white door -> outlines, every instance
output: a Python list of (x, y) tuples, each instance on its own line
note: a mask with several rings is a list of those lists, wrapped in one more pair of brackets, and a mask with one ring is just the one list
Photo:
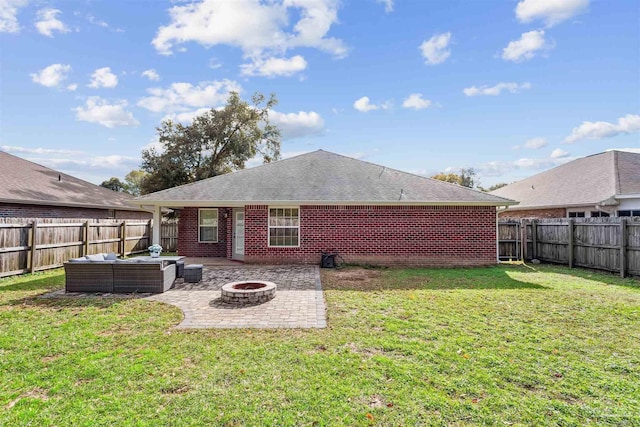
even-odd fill
[(244, 260), (244, 238), (245, 234), (244, 215), (244, 209), (234, 209), (233, 238), (233, 258), (235, 259)]

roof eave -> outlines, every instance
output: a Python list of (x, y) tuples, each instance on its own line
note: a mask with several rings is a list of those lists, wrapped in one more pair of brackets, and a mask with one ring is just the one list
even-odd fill
[(77, 203), (72, 202), (50, 201), (29, 200), (17, 199), (10, 199), (0, 198), (0, 203), (20, 204), (27, 205), (45, 205), (77, 208), (100, 209), (114, 210), (137, 211), (142, 210), (148, 212), (152, 212), (151, 210), (142, 208), (138, 203), (134, 206), (120, 205), (101, 205)]
[(325, 205), (330, 206), (361, 206), (365, 205), (378, 206), (510, 206), (517, 205), (519, 202), (509, 200), (499, 201), (351, 201), (301, 200), (252, 200), (242, 201), (206, 200), (202, 201), (188, 200), (184, 201), (150, 200), (134, 200), (130, 202), (140, 206), (159, 206), (172, 208), (187, 207), (209, 207), (213, 206), (234, 207), (240, 207), (248, 205), (291, 206)]

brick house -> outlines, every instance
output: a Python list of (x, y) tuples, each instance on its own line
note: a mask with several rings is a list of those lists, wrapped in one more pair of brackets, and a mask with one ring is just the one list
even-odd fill
[(0, 218), (80, 218), (103, 219), (111, 218), (122, 219), (151, 219), (151, 211), (132, 206), (129, 202), (134, 198), (127, 194), (116, 192), (51, 169), (10, 154), (0, 151)]
[(640, 153), (614, 150), (581, 158), (490, 192), (494, 195), (516, 200), (520, 203), (500, 213), (500, 218), (552, 218), (577, 217), (640, 216)]
[[(488, 265), (496, 263), (496, 207), (512, 205), (514, 201), (479, 192), (463, 187), (387, 168), (381, 166), (320, 150), (314, 152), (139, 197), (135, 200), (141, 205), (153, 206), (158, 217), (162, 208), (178, 209), (180, 213), (178, 251), (180, 255), (204, 257), (224, 257), (252, 263), (319, 263), (322, 251), (332, 251), (340, 255), (346, 262), (385, 265), (464, 266)], [(160, 237), (154, 234), (154, 242)]]

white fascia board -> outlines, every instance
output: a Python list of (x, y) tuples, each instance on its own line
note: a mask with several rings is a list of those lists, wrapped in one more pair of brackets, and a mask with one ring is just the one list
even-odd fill
[[(48, 201), (27, 200), (13, 199), (0, 199), (0, 203), (4, 203), (28, 205), (58, 206), (63, 207), (98, 209), (116, 210), (133, 211), (138, 211), (142, 210), (152, 212), (147, 208), (143, 208), (138, 204), (134, 204), (134, 206), (118, 205), (99, 205), (78, 203), (70, 202)], [(133, 200), (131, 201), (127, 201), (127, 203), (136, 202)]]
[(615, 195), (614, 198), (617, 199), (640, 199), (640, 193), (638, 194), (627, 194)]
[(226, 207), (242, 207), (248, 205), (289, 206), (293, 205), (300, 206), (375, 206), (497, 206), (510, 206), (518, 204), (518, 202), (507, 200), (496, 202), (471, 202), (449, 201), (434, 202), (426, 201), (404, 201), (390, 202), (368, 201), (335, 201), (313, 200), (302, 200), (298, 201), (292, 200), (266, 200), (244, 201), (223, 201), (219, 200), (211, 201), (170, 201), (148, 200), (131, 201), (139, 206), (160, 206), (170, 208), (197, 207), (211, 207), (215, 206)]

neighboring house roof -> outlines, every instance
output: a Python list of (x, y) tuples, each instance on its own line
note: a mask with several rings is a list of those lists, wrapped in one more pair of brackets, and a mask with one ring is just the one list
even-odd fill
[(229, 206), (250, 204), (386, 204), (478, 205), (501, 206), (516, 204), (513, 201), (445, 182), (423, 177), (325, 151), (320, 150), (256, 167), (214, 177), (193, 183), (153, 193), (137, 198), (138, 203), (168, 206), (203, 206), (215, 204)]
[(116, 192), (40, 165), (10, 154), (0, 151), (0, 203), (31, 204), (106, 209), (133, 210), (141, 210), (128, 203), (134, 198), (130, 195)]
[(520, 205), (511, 209), (525, 209), (617, 204), (616, 197), (635, 194), (640, 196), (640, 153), (636, 153), (614, 150), (578, 159), (490, 192), (494, 195), (520, 201)]

